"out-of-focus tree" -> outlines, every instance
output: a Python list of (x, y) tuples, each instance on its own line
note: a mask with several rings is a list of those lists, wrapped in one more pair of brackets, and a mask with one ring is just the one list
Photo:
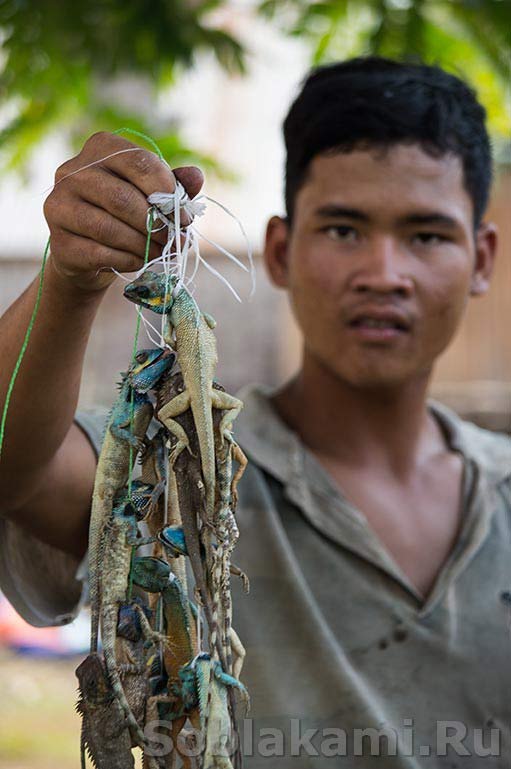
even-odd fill
[(263, 0), (259, 6), (259, 11), (289, 34), (310, 41), (313, 61), (318, 64), (359, 55), (376, 54), (409, 61), (419, 60), (436, 64), (470, 81), (475, 87), (488, 112), (489, 126), (501, 152), (511, 132), (511, 5), (509, 0), (331, 0), (327, 2), (308, 2), (304, 0)]
[[(125, 125), (153, 136), (173, 163), (196, 160), (206, 167), (215, 167), (215, 159), (198, 155), (183, 142), (176, 124), (161, 126), (144, 104), (122, 109), (108, 86), (134, 75), (153, 96), (173, 83), (203, 50), (212, 52), (227, 72), (245, 72), (245, 51), (241, 41), (213, 21), (221, 11), (239, 12), (239, 6), (228, 0), (125, 0), (89, 0), (73, 2), (58, 0), (0, 0), (0, 168), (22, 168), (39, 140), (54, 128), (64, 129), (77, 143), (94, 130), (118, 128)], [(288, 33), (310, 43), (313, 64), (363, 54), (376, 53), (402, 59), (413, 58), (436, 63), (469, 79), (476, 87), (488, 111), (491, 130), (496, 140), (509, 134), (510, 110), (511, 7), (508, 0), (332, 0), (328, 2), (297, 0), (253, 0), (253, 12), (260, 14)]]
[[(212, 14), (226, 4), (221, 0), (121, 0), (91, 0), (64, 2), (60, 0), (1, 0), (0, 5), (0, 101), (4, 118), (0, 138), (0, 150), (5, 168), (23, 167), (30, 151), (42, 137), (55, 127), (65, 128), (77, 142), (96, 129), (113, 130), (125, 125), (153, 136), (158, 142), (164, 154), (176, 163), (198, 157), (181, 140), (177, 126), (167, 126), (163, 132), (143, 110), (127, 110), (116, 107), (104, 85), (129, 76), (142, 78), (145, 85), (153, 94), (172, 83), (180, 72), (192, 65), (197, 54), (203, 51), (212, 51), (222, 66), (233, 72), (244, 72), (244, 53), (242, 45), (227, 31), (209, 22)], [(203, 165), (215, 164), (211, 158), (200, 157)]]

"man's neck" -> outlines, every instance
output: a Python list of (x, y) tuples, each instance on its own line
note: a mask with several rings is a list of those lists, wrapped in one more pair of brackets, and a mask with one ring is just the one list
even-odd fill
[(446, 449), (445, 440), (437, 423), (427, 410), (426, 402), (429, 373), (413, 381), (391, 388), (364, 389), (355, 387), (343, 381), (313, 358), (305, 354), (302, 368), (296, 377), (273, 397), (272, 402), (281, 417), (313, 452), (333, 463), (378, 469), (398, 480), (406, 481), (424, 462)]

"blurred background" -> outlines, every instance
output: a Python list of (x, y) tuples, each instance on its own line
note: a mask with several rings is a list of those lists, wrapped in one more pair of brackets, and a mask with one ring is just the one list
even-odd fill
[[(296, 369), (301, 343), (284, 295), (270, 286), (258, 257), (268, 216), (283, 212), (283, 147), (280, 124), (309, 66), (369, 52), (436, 63), (472, 82), (487, 110), (496, 163), (494, 188), (488, 216), (500, 229), (500, 245), (495, 276), (488, 296), (471, 302), (458, 337), (437, 366), (432, 393), (464, 415), (494, 429), (511, 429), (511, 349), (508, 338), (511, 325), (511, 152), (509, 143), (511, 122), (511, 7), (508, 0), (333, 0), (329, 3), (282, 0), (223, 2), (219, 0), (91, 0), (66, 4), (55, 0), (4, 0), (0, 4), (0, 311), (4, 310), (39, 272), (47, 234), (42, 209), (57, 167), (77, 151), (91, 132), (129, 127), (153, 136), (172, 166), (193, 162), (205, 169), (205, 192), (230, 210), (242, 222), (255, 255), (257, 292), (248, 302), (249, 283), (228, 260), (204, 242), (202, 249), (211, 264), (234, 283), (246, 300), (239, 305), (223, 285), (206, 273), (199, 276), (197, 294), (203, 307), (216, 317), (220, 359), (219, 378), (231, 392), (247, 382), (280, 383)], [(78, 767), (78, 720), (74, 713), (76, 652), (86, 639), (81, 620), (70, 628), (32, 631), (0, 603), (0, 758), (0, 769), (43, 769), (56, 764), (63, 769)], [(97, 319), (88, 351), (80, 405), (111, 404), (119, 371), (127, 368), (135, 325), (134, 308), (122, 299), (119, 280), (110, 290)], [(211, 204), (199, 228), (207, 237), (243, 259), (247, 248), (236, 221)]]

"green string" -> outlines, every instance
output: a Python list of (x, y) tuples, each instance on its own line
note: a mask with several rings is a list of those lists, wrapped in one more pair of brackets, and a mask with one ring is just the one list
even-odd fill
[[(151, 238), (155, 212), (155, 208), (151, 207), (148, 217), (147, 235), (145, 248), (144, 261), (144, 267), (148, 261)], [(129, 451), (129, 469), (128, 498), (132, 502), (132, 485), (135, 455), (133, 446), (130, 442)], [(140, 311), (137, 315), (137, 320), (134, 339), (132, 357), (133, 364), (135, 364), (137, 352), (141, 321)], [(135, 407), (134, 402), (135, 394), (135, 390), (132, 386), (131, 390), (130, 411), (130, 432), (134, 435), (134, 417)]]
[(152, 138), (141, 132), (127, 127), (122, 127), (113, 132), (115, 134), (127, 133), (135, 136), (144, 140), (151, 145), (161, 161), (166, 162), (162, 153), (160, 149), (156, 143)]
[(133, 582), (133, 568), (136, 549), (137, 549), (135, 545), (131, 547), (130, 566), (128, 580), (127, 599), (126, 597), (127, 603), (131, 603), (132, 598)]
[(12, 374), (10, 380), (3, 409), (0, 427), (0, 457), (1, 457), (4, 441), (6, 420), (10, 402), (15, 382), (24, 356), (27, 348), (40, 304), (42, 292), (45, 269), (50, 247), (50, 239), (48, 239), (44, 252), (40, 275), (38, 290), (35, 305), (25, 335), (23, 343)]

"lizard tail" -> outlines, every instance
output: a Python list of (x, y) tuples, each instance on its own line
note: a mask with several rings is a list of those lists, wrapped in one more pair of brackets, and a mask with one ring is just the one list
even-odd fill
[[(115, 645), (111, 648), (105, 646), (104, 651), (105, 664), (109, 679), (110, 684), (115, 695), (124, 714), (127, 726), (133, 738), (138, 746), (143, 749), (147, 747), (145, 736), (136, 719), (131, 709), (126, 697), (117, 666), (117, 662), (115, 654)], [(105, 617), (104, 625), (105, 629), (104, 634), (106, 638), (115, 638), (116, 622), (116, 616)], [(113, 616), (117, 612), (111, 612)]]
[(96, 653), (98, 649), (99, 622), (100, 606), (100, 566), (102, 558), (102, 540), (104, 525), (110, 516), (113, 508), (113, 491), (107, 492), (103, 485), (96, 484), (94, 491), (89, 528), (88, 559), (89, 583), (89, 598), (91, 617), (90, 653)]
[(193, 416), (199, 444), (201, 468), (205, 489), (206, 517), (207, 521), (212, 522), (214, 518), (216, 474), (215, 451), (213, 424), (211, 402), (207, 403), (203, 403), (201, 398), (199, 403), (195, 403), (193, 398), (191, 398), (191, 408)]

